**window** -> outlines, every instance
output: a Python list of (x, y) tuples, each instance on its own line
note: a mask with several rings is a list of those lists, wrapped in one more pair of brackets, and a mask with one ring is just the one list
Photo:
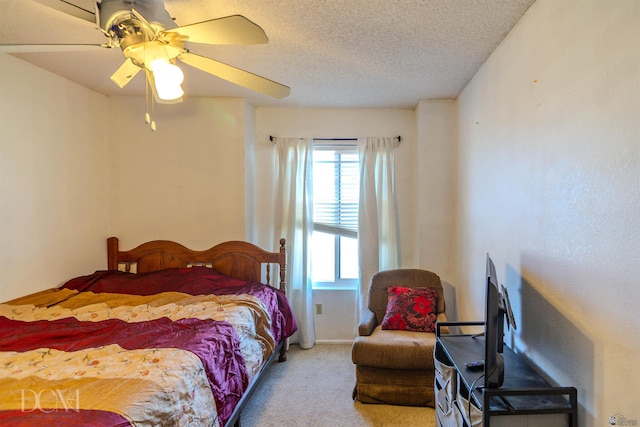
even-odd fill
[(315, 142), (313, 154), (313, 175), (314, 229), (312, 235), (312, 280), (314, 289), (356, 289), (359, 274), (357, 233), (358, 225), (359, 179), (359, 158), (356, 144), (330, 144)]

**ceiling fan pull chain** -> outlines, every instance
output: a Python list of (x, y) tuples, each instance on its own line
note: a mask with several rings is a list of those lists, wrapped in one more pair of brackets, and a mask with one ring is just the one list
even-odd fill
[[(145, 42), (143, 51), (144, 55), (144, 59), (145, 69), (144, 67), (146, 81), (145, 86), (146, 110), (147, 110), (145, 118), (146, 123), (150, 125), (150, 129), (154, 132), (156, 131), (155, 114), (155, 100), (150, 98), (149, 92), (149, 88), (152, 83), (151, 82), (149, 76), (151, 72), (146, 66), (147, 62), (147, 52), (146, 48), (147, 44)], [(151, 103), (151, 118), (149, 115), (149, 103)], [(135, 14), (137, 13), (133, 10), (131, 11)], [(147, 33), (145, 33), (145, 38), (147, 37)]]
[(145, 104), (146, 109), (145, 118), (145, 123), (148, 124), (151, 122), (149, 112), (149, 96), (148, 89), (149, 81), (147, 73), (145, 69)]
[[(155, 115), (154, 101), (150, 99), (149, 91), (149, 87), (150, 83), (148, 75), (149, 71), (145, 69), (145, 101), (146, 105), (145, 122), (146, 124), (150, 125), (150, 129), (154, 131), (156, 130)], [(151, 101), (151, 116), (149, 110), (149, 104)]]
[(155, 112), (155, 100), (152, 99), (151, 102), (151, 110), (152, 114), (150, 126), (152, 131), (156, 131)]

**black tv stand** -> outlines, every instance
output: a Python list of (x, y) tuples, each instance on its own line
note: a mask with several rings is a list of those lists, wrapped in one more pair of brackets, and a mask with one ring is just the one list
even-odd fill
[(434, 352), (436, 368), (435, 379), (436, 409), (437, 425), (441, 427), (455, 426), (470, 427), (510, 426), (521, 425), (550, 427), (563, 426), (577, 427), (577, 391), (575, 387), (553, 387), (536, 372), (518, 355), (505, 345), (503, 354), (504, 360), (504, 384), (499, 388), (485, 388), (483, 382), (484, 372), (465, 367), (465, 363), (474, 360), (481, 360), (484, 356), (484, 340), (480, 335), (464, 334), (441, 334), (441, 327), (483, 326), (485, 322), (443, 322), (437, 324), (436, 330), (437, 340)]

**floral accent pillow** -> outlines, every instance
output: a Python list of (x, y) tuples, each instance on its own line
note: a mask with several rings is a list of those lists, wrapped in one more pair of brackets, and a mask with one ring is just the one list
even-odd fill
[(387, 288), (388, 296), (388, 302), (385, 316), (382, 322), (382, 329), (393, 330), (404, 330), (420, 332), (434, 332), (436, 323), (437, 291), (430, 288), (412, 288), (396, 286), (391, 286)]

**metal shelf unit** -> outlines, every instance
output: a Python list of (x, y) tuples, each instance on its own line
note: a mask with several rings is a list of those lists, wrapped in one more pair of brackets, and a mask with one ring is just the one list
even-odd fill
[(468, 427), (491, 427), (520, 425), (552, 427), (559, 426), (577, 427), (577, 391), (575, 387), (553, 387), (520, 357), (508, 347), (504, 346), (504, 385), (499, 388), (483, 388), (483, 372), (466, 368), (465, 362), (484, 359), (484, 337), (470, 334), (441, 334), (442, 327), (482, 326), (484, 322), (444, 322), (438, 324), (436, 332), (437, 340), (434, 352), (436, 363), (436, 379), (434, 384), (436, 396), (436, 413), (439, 427), (457, 426)]

